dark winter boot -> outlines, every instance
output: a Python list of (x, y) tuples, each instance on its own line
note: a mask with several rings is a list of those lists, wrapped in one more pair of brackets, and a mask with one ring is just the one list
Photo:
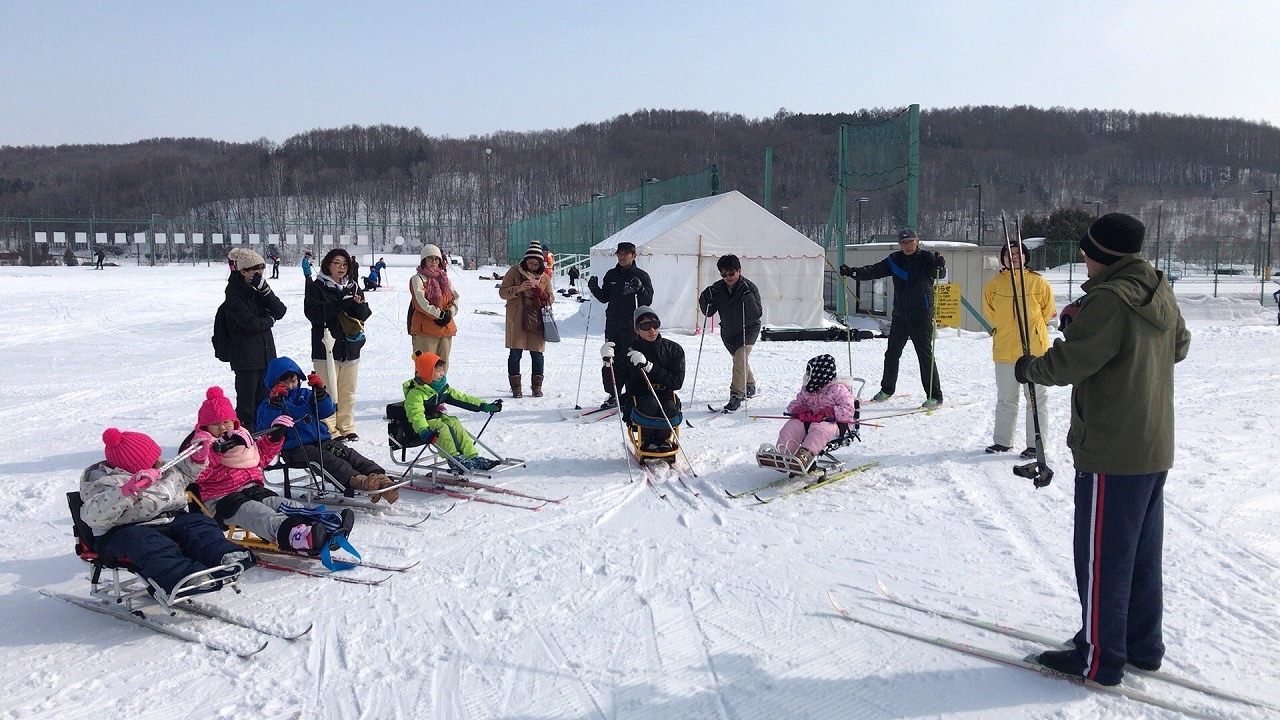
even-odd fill
[(510, 386), (513, 398), (519, 398), (523, 397), (521, 382), (521, 375), (509, 375)]
[(728, 403), (724, 406), (723, 411), (727, 413), (738, 411), (741, 407), (742, 397), (735, 393), (731, 393)]
[(543, 397), (542, 385), (544, 376), (542, 375), (531, 375), (531, 393), (533, 397)]

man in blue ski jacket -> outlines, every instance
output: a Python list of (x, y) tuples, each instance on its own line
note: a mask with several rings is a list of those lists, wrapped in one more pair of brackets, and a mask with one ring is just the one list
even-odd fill
[(840, 274), (861, 282), (892, 276), (894, 292), (892, 318), (880, 389), (871, 402), (880, 402), (893, 395), (896, 388), (900, 356), (909, 338), (918, 358), (922, 384), (927, 397), (923, 407), (932, 408), (944, 402), (940, 381), (933, 355), (934, 313), (933, 291), (935, 281), (945, 273), (945, 260), (940, 253), (919, 249), (919, 237), (915, 229), (905, 228), (898, 233), (899, 250), (875, 264), (854, 268), (842, 264)]

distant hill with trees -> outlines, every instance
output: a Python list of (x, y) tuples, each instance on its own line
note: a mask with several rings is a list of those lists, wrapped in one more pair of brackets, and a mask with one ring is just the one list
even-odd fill
[[(490, 223), (499, 226), (587, 200), (595, 192), (610, 194), (639, 185), (644, 178), (683, 175), (717, 164), (721, 190), (737, 189), (760, 203), (764, 194), (764, 149), (774, 147), (772, 209), (812, 238), (822, 235), (835, 190), (836, 140), (839, 123), (865, 124), (892, 111), (868, 110), (846, 114), (799, 114), (783, 111), (759, 120), (726, 113), (647, 109), (572, 128), (463, 138), (431, 137), (417, 129), (382, 125), (311, 130), (280, 142), (231, 143), (207, 139), (155, 138), (125, 145), (0, 146), (0, 217), (199, 218), (221, 226), (252, 219), (267, 231), (282, 231), (285, 223), (315, 221), (353, 228), (371, 220), (401, 226), (473, 229)], [(1122, 111), (983, 106), (921, 111), (920, 229), (925, 236), (976, 240), (978, 183), (990, 242), (1001, 211), (1046, 220), (1053, 211), (1068, 208), (1150, 214), (1159, 205), (1165, 233), (1188, 238), (1254, 238), (1266, 203), (1251, 193), (1258, 188), (1274, 187), (1280, 177), (1280, 128), (1241, 120)], [(900, 223), (899, 187), (873, 193), (862, 208), (864, 235), (889, 232)]]

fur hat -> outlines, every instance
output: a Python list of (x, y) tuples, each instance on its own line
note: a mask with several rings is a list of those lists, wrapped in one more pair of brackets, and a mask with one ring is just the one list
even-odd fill
[(1110, 265), (1122, 258), (1139, 254), (1145, 237), (1145, 226), (1137, 219), (1129, 215), (1121, 213), (1109, 213), (1097, 219), (1090, 227), (1079, 243), (1081, 250), (1091, 259), (1104, 265)]
[(425, 382), (430, 383), (433, 379), (433, 373), (437, 364), (441, 362), (441, 358), (437, 355), (433, 353), (421, 351), (417, 351), (414, 355), (415, 372), (418, 378)]
[(528, 247), (523, 257), (522, 261), (532, 258), (536, 258), (540, 262), (544, 262), (544, 256), (540, 241), (536, 240), (533, 240)]
[(823, 354), (809, 360), (806, 367), (805, 378), (805, 390), (809, 392), (817, 392), (836, 379), (836, 364), (833, 356), (829, 354)]
[(236, 270), (246, 270), (260, 266), (265, 266), (265, 261), (262, 255), (251, 249), (247, 248), (233, 248), (228, 255), (228, 259), (235, 262)]
[(198, 413), (198, 425), (202, 427), (228, 421), (236, 422), (236, 427), (240, 427), (231, 401), (224, 394), (223, 390), (216, 385), (207, 389), (205, 402), (201, 406)]
[(161, 450), (157, 443), (147, 435), (138, 432), (124, 431), (114, 428), (109, 428), (101, 435), (105, 446), (105, 460), (111, 466), (130, 473), (153, 467), (161, 455)]
[(439, 247), (433, 244), (426, 244), (420, 252), (420, 261), (430, 257), (434, 257), (443, 261), (443, 256)]
[(660, 323), (660, 319), (656, 312), (648, 305), (637, 307), (633, 314), (633, 327), (637, 326), (648, 317)]

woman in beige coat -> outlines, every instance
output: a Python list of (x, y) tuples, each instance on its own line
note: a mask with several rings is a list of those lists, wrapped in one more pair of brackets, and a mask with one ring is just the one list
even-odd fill
[(520, 363), (523, 350), (529, 350), (532, 364), (531, 390), (533, 397), (542, 397), (545, 339), (542, 329), (540, 313), (542, 307), (550, 306), (553, 301), (551, 278), (544, 273), (545, 265), (540, 242), (534, 239), (519, 264), (511, 267), (500, 284), (499, 294), (506, 302), (505, 329), (505, 346), (509, 349), (508, 372), (513, 397), (522, 398)]

